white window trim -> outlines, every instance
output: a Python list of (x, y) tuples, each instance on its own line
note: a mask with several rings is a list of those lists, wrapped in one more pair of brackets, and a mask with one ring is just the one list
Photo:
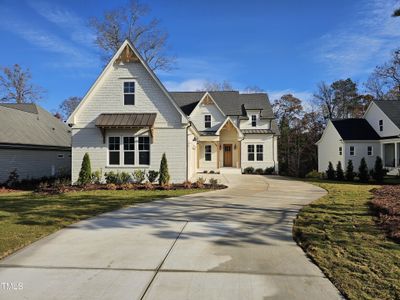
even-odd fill
[[(356, 156), (356, 153), (355, 146), (349, 146), (349, 155), (352, 156)], [(351, 154), (351, 148), (353, 148), (353, 154)]]
[(384, 124), (383, 119), (382, 119), (378, 121), (379, 130), (381, 133), (384, 129)]
[[(212, 162), (213, 160), (212, 149), (212, 145), (210, 144), (205, 144), (204, 147), (204, 161), (207, 162)], [(209, 153), (210, 155), (210, 160), (206, 160), (206, 154)], [(207, 146), (210, 146), (210, 152), (207, 152), (206, 150)]]
[[(116, 135), (110, 134), (106, 136), (107, 146), (107, 159), (106, 168), (139, 168), (143, 169), (150, 168), (151, 164), (151, 147), (152, 141), (150, 136), (145, 134), (139, 135)], [(111, 165), (109, 162), (109, 138), (111, 137), (119, 137), (120, 139), (120, 151), (119, 149), (120, 164), (118, 165)], [(124, 159), (123, 138), (126, 137), (134, 137), (134, 158), (135, 164), (133, 165), (125, 165), (124, 163)], [(139, 164), (139, 142), (138, 144), (139, 137), (149, 137), (149, 146), (150, 144), (149, 153), (149, 165), (147, 165)]]
[[(135, 164), (125, 164), (125, 152), (133, 152), (134, 154), (134, 162), (136, 162), (136, 143), (135, 139), (136, 140), (135, 136), (131, 135), (133, 136), (122, 136), (122, 141), (120, 143), (120, 148), (122, 151), (122, 156), (123, 160), (121, 161), (121, 154), (120, 157), (120, 162), (124, 162), (123, 163), (122, 166), (135, 166)], [(128, 137), (133, 137), (134, 139), (134, 150), (125, 150), (124, 147), (124, 139), (125, 137), (130, 138)], [(121, 147), (122, 145), (122, 149)]]
[[(253, 162), (257, 161), (256, 158), (256, 148), (254, 144), (247, 144), (247, 162)], [(253, 153), (254, 160), (253, 158), (253, 160), (249, 160), (249, 153)], [(249, 150), (249, 146), (253, 146), (253, 152), (250, 152)]]
[[(374, 151), (373, 146), (367, 146), (367, 155), (369, 156), (373, 156), (374, 154), (373, 155)], [(371, 148), (371, 154), (369, 154), (369, 152), (368, 148)]]
[[(257, 127), (257, 115), (256, 114), (252, 114), (251, 117), (251, 127)], [(253, 121), (253, 117), (255, 117), (255, 121), (254, 122), (255, 122), (255, 126), (253, 126)]]
[[(211, 114), (205, 114), (204, 117), (204, 128), (207, 129), (212, 127), (212, 118)], [(209, 116), (210, 118), (209, 124), (210, 122), (210, 127), (206, 127), (206, 123), (208, 123), (208, 121), (206, 121), (206, 117)]]
[[(255, 147), (255, 152), (256, 156), (255, 157), (255, 161), (261, 162), (259, 161), (264, 161), (264, 147), (265, 148), (263, 144), (256, 144)], [(262, 147), (262, 153), (261, 151), (262, 157), (263, 159), (261, 160), (258, 159), (258, 154), (260, 153), (256, 150), (258, 150), (257, 147), (260, 146)]]
[[(126, 79), (122, 81), (122, 103), (123, 107), (130, 106), (136, 106), (136, 90), (137, 84), (136, 80), (135, 80)], [(133, 82), (134, 84), (134, 93), (125, 93), (124, 86), (124, 84), (127, 82)], [(134, 104), (125, 105), (124, 97), (125, 99), (125, 94), (133, 94), (134, 96)]]
[(343, 154), (343, 150), (342, 146), (339, 146), (339, 150), (338, 148), (339, 152), (339, 156), (342, 156)]

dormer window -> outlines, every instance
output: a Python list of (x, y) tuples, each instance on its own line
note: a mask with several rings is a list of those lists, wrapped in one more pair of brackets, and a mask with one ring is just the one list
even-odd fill
[(124, 82), (124, 105), (135, 105), (135, 82), (131, 81), (127, 82)]
[(204, 118), (204, 127), (207, 128), (211, 128), (211, 115), (205, 115)]
[(383, 129), (383, 120), (379, 120), (379, 129), (382, 133)]
[(256, 115), (252, 115), (251, 118), (251, 125), (252, 127), (256, 127), (257, 125), (257, 116)]

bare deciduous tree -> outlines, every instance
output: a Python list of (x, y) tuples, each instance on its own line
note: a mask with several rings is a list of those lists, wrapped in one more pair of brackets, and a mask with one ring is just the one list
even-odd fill
[(251, 85), (251, 86), (249, 85), (244, 88), (243, 92), (248, 93), (260, 93), (265, 92), (264, 90), (256, 85)]
[(66, 99), (59, 105), (59, 109), (61, 113), (63, 119), (66, 120), (72, 113), (79, 104), (80, 103), (82, 99), (81, 97), (74, 96)]
[(393, 51), (391, 60), (381, 66), (377, 66), (372, 76), (381, 86), (383, 92), (389, 95), (400, 97), (400, 49), (395, 49), (397, 50)]
[(209, 91), (232, 91), (233, 89), (233, 87), (231, 83), (225, 80), (222, 82), (212, 81), (208, 81), (204, 83), (202, 90)]
[(334, 100), (334, 91), (332, 87), (324, 82), (322, 82), (318, 84), (318, 91), (314, 94), (314, 98), (318, 106), (321, 107), (322, 112), (325, 118), (327, 118), (331, 119), (334, 117), (334, 113), (336, 109), (336, 104)]
[(400, 8), (398, 9), (396, 9), (393, 14), (392, 16), (395, 17), (400, 17)]
[(95, 42), (104, 53), (104, 59), (107, 60), (117, 51), (125, 39), (129, 39), (133, 43), (153, 71), (159, 69), (166, 70), (170, 70), (175, 58), (166, 54), (166, 50), (168, 34), (159, 28), (159, 19), (152, 19), (146, 22), (149, 12), (149, 7), (138, 0), (131, 0), (127, 5), (111, 10), (105, 11), (102, 18), (92, 18), (88, 24), (96, 31), (96, 37)]
[(4, 102), (27, 103), (33, 103), (38, 101), (42, 99), (44, 91), (41, 87), (36, 86), (31, 83), (31, 79), (32, 77), (29, 69), (23, 70), (17, 63), (11, 67), (5, 67), (1, 68), (3, 75), (0, 75), (0, 93), (1, 91), (0, 101)]

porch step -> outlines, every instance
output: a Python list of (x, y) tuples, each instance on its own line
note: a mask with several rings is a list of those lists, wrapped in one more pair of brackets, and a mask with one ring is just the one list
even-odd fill
[(242, 174), (241, 169), (239, 168), (227, 167), (223, 167), (225, 168), (220, 168), (219, 170), (221, 174)]
[(399, 175), (399, 168), (390, 168), (388, 173), (386, 174), (388, 175), (395, 176)]

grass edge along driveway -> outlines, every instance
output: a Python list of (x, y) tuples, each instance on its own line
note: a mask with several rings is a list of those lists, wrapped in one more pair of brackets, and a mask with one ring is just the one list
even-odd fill
[(294, 224), (293, 232), (295, 239), (311, 259), (315, 262), (347, 299), (400, 299), (400, 245), (386, 238), (383, 230), (376, 225), (374, 213), (370, 209), (369, 202), (372, 196), (370, 189), (380, 186), (351, 183), (308, 181), (329, 191), (327, 195), (302, 208)]
[(207, 191), (200, 189), (182, 189), (180, 190), (104, 190), (78, 192), (73, 192), (56, 195), (37, 194), (32, 192), (20, 192), (0, 194), (0, 259), (54, 232), (71, 224), (106, 212), (116, 210), (128, 206), (149, 201), (179, 196)]

